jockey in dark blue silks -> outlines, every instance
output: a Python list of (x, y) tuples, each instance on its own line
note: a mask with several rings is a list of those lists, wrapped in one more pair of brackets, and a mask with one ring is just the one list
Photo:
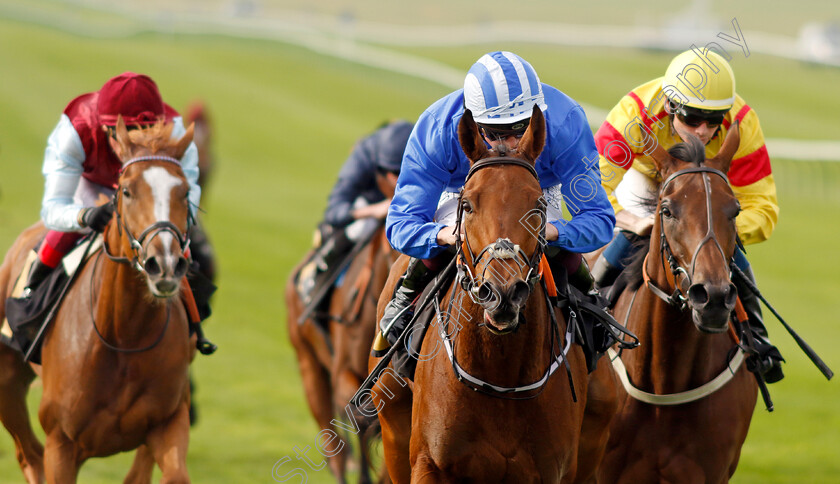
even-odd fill
[[(502, 143), (514, 149), (527, 128), (535, 105), (544, 112), (547, 132), (545, 147), (536, 161), (536, 168), (547, 204), (546, 254), (550, 262), (566, 269), (572, 283), (586, 292), (591, 288), (591, 278), (580, 254), (597, 249), (610, 241), (615, 221), (610, 203), (601, 185), (596, 146), (585, 115), (579, 104), (557, 89), (542, 83), (529, 63), (511, 52), (493, 52), (483, 56), (473, 65), (466, 77), (464, 88), (448, 95), (431, 105), (420, 117), (407, 145), (395, 194), (387, 217), (386, 228), (388, 239), (395, 249), (412, 257), (405, 275), (393, 299), (386, 308), (380, 326), (385, 337), (392, 346), (411, 318), (410, 303), (451, 255), (449, 249), (455, 242), (454, 227), (459, 189), (464, 185), (470, 165), (458, 141), (458, 125), (466, 109), (470, 110), (488, 145), (493, 148)], [(563, 216), (563, 204), (571, 216)]]
[(380, 188), (380, 183), (394, 185), (399, 173), (404, 150), (413, 124), (403, 119), (386, 124), (358, 142), (340, 170), (338, 180), (330, 193), (323, 220), (316, 235), (316, 251), (311, 261), (302, 268), (298, 280), (298, 290), (305, 304), (309, 304), (314, 289), (335, 264), (339, 262), (355, 243), (369, 239), (386, 216), (390, 199)]

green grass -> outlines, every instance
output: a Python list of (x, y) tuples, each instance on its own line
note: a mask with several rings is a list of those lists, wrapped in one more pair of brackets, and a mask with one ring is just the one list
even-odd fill
[[(617, 49), (586, 47), (565, 47), (525, 44), (496, 43), (473, 46), (436, 48), (401, 48), (405, 52), (435, 59), (459, 69), (466, 69), (484, 53), (493, 50), (511, 50), (529, 61), (538, 72), (542, 81), (552, 85), (579, 101), (608, 111), (633, 88), (662, 75), (675, 53), (632, 49)], [(837, 139), (840, 134), (840, 96), (832, 95), (840, 81), (840, 69), (815, 66), (753, 53), (748, 57), (733, 53), (731, 64), (736, 76), (736, 90), (758, 114), (766, 137), (802, 139)], [(768, 77), (767, 72), (783, 72), (784, 76)]]
[[(282, 288), (291, 267), (304, 254), (339, 168), (355, 141), (387, 118), (413, 118), (447, 91), (441, 86), (323, 56), (283, 44), (209, 36), (151, 35), (106, 40), (81, 37), (15, 21), (0, 20), (0, 55), (4, 69), (0, 101), (0, 246), (4, 251), (23, 228), (37, 220), (43, 183), (40, 170), (45, 140), (66, 103), (77, 94), (97, 89), (107, 78), (125, 70), (144, 72), (156, 79), (167, 102), (182, 110), (192, 99), (205, 98), (215, 121), (218, 170), (204, 200), (205, 221), (220, 262), (220, 287), (206, 332), (221, 348), (214, 357), (199, 357), (194, 365), (202, 421), (192, 433), (188, 465), (195, 483), (271, 482), (271, 468), (282, 456), (294, 456), (293, 447), (313, 446), (317, 430), (305, 405), (293, 353), (286, 335)], [(774, 160), (782, 209), (779, 225), (769, 242), (747, 249), (763, 292), (835, 370), (840, 368), (840, 353), (832, 343), (840, 336), (835, 320), (840, 264), (835, 250), (840, 164), (803, 164)], [(840, 470), (836, 457), (840, 443), (837, 405), (840, 395), (836, 382), (826, 383), (777, 324), (768, 318), (770, 334), (788, 360), (785, 380), (771, 387), (777, 410), (770, 415), (758, 407), (735, 482), (825, 482), (834, 479)], [(529, 46), (504, 46), (528, 57), (545, 80), (594, 105), (609, 106), (630, 88), (663, 70), (666, 54)], [(837, 72), (827, 70), (812, 78), (787, 61), (749, 59), (761, 64), (754, 74), (743, 74), (755, 95), (747, 97), (777, 137), (787, 122), (801, 119), (802, 110), (813, 113), (801, 137), (831, 137), (820, 125), (836, 128), (837, 96), (822, 98), (816, 93), (837, 81)], [(118, 482), (130, 466), (131, 455), (91, 461), (83, 469), (81, 483)], [(411, 49), (415, 53), (437, 58), (465, 71), (480, 54), (496, 46), (452, 49)], [(0, 483), (22, 482), (10, 439), (0, 432)], [(761, 77), (761, 69), (781, 69), (812, 89), (802, 89), (797, 98), (774, 94), (791, 90), (787, 80)], [(310, 482), (332, 482), (327, 471), (309, 472)], [(39, 391), (35, 388), (30, 404), (35, 408)]]

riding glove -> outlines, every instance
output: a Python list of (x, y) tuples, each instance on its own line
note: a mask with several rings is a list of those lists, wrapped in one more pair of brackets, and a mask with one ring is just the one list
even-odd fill
[(80, 224), (83, 228), (88, 227), (97, 232), (102, 232), (107, 224), (111, 220), (114, 209), (113, 203), (109, 202), (101, 206), (86, 208), (82, 210), (79, 216), (79, 220)]

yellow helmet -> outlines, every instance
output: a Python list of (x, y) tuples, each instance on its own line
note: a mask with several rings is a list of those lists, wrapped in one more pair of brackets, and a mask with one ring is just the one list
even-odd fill
[(668, 98), (678, 104), (702, 110), (730, 110), (735, 100), (735, 80), (733, 72), (727, 61), (720, 55), (713, 51), (697, 49), (685, 51), (674, 58), (668, 67), (662, 82), (662, 88)]

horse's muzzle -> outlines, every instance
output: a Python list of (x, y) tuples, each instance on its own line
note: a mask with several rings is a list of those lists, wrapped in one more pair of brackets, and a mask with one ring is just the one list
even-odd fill
[(484, 282), (479, 288), (478, 293), (479, 297), (484, 296), (478, 303), (484, 308), (484, 322), (489, 330), (495, 334), (506, 334), (517, 329), (520, 322), (519, 315), (530, 294), (530, 286), (520, 278), (503, 289), (488, 281)]
[(708, 333), (720, 333), (727, 330), (731, 314), (735, 307), (737, 296), (737, 290), (733, 283), (728, 282), (720, 284), (704, 283), (697, 283), (690, 286), (688, 292), (688, 302), (692, 312), (692, 318), (694, 323), (700, 331)]
[(176, 257), (151, 256), (144, 261), (143, 267), (146, 274), (151, 292), (155, 297), (166, 298), (171, 297), (178, 293), (180, 289), (180, 283), (187, 271), (189, 264), (186, 258), (182, 256)]

